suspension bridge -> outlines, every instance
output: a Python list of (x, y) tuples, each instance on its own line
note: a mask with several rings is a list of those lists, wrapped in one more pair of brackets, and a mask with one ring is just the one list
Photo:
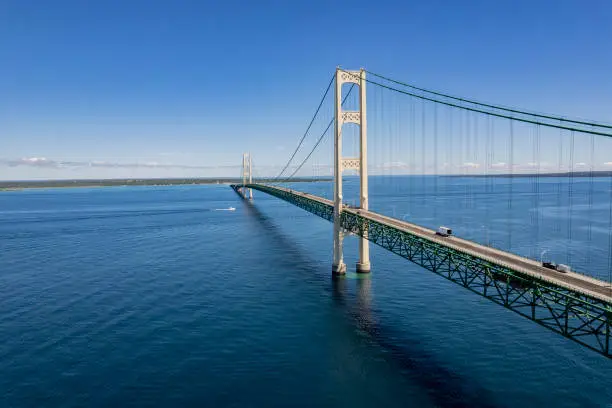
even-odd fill
[[(231, 186), (243, 199), (252, 200), (254, 190), (276, 197), (333, 223), (333, 250), (332, 275), (338, 277), (347, 273), (342, 242), (347, 235), (358, 236), (359, 250), (356, 273), (369, 273), (371, 269), (369, 242), (373, 243), (534, 322), (610, 358), (612, 329), (612, 159), (612, 125), (534, 112), (477, 101), (419, 87), (365, 70), (353, 71), (337, 68), (295, 150), (275, 177), (256, 177), (251, 154), (243, 154), (241, 182)], [(319, 183), (322, 175), (332, 177), (331, 192), (320, 191), (321, 196), (304, 190), (306, 178)], [(344, 183), (357, 181), (351, 192), (359, 197), (351, 204), (345, 198)], [(370, 207), (369, 182), (381, 192), (379, 202)], [(440, 225), (452, 226), (458, 235), (435, 229)], [(400, 218), (395, 212), (398, 205), (406, 211)], [(368, 83), (373, 95), (365, 97)], [(332, 86), (335, 90), (333, 99), (329, 96)], [(486, 239), (479, 235), (485, 229)]]

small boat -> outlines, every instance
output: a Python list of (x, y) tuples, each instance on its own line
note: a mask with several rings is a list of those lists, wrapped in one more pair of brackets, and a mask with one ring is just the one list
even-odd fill
[(227, 207), (229, 208), (217, 209), (215, 210), (217, 211), (234, 211), (237, 209), (234, 207)]

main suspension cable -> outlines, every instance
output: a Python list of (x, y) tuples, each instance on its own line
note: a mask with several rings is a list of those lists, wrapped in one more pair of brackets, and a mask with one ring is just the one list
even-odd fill
[(506, 107), (479, 102), (442, 93), (425, 89), (393, 79), (384, 76), (370, 71), (366, 71), (367, 73), (390, 82), (434, 95), (480, 106), (488, 108), (495, 109), (518, 114), (546, 119), (576, 124), (596, 127), (608, 129), (612, 129), (612, 125), (598, 123), (594, 122), (571, 119), (523, 111)]
[(293, 160), (295, 156), (301, 147), (321, 108), (330, 89), (335, 77), (335, 73), (331, 78), (316, 110), (305, 132), (299, 142), (296, 148), (288, 161), (282, 170), (275, 178), (276, 181), (281, 176), (289, 166)]
[[(329, 123), (326, 128), (323, 132), (310, 152), (306, 157), (294, 171), (291, 175), (278, 183), (284, 183), (291, 179), (303, 166), (308, 160), (320, 144), (335, 120), (334, 117)], [(342, 106), (350, 95), (353, 89), (355, 84), (351, 84), (351, 86), (347, 94), (343, 99), (341, 103)], [(276, 180), (273, 182), (277, 182)]]
[(603, 132), (577, 128), (578, 127), (563, 126), (550, 123), (527, 119), (517, 117), (470, 107), (464, 106), (449, 102), (425, 96), (402, 90), (367, 79), (366, 82), (397, 92), (424, 100), (433, 102), (465, 110), (484, 114), (496, 117), (532, 124), (559, 129), (573, 131), (581, 133), (597, 135), (601, 136), (612, 137), (612, 133)]

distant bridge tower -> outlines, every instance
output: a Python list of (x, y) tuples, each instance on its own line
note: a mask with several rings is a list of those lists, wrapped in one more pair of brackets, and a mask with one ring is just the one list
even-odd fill
[[(347, 271), (343, 258), (343, 231), (341, 227), (341, 216), (343, 205), (342, 175), (344, 170), (358, 170), (360, 179), (360, 209), (368, 210), (368, 181), (367, 158), (367, 133), (366, 110), (366, 73), (363, 68), (358, 71), (348, 71), (337, 68), (335, 79), (336, 86), (335, 93), (335, 128), (334, 151), (334, 242), (332, 271), (336, 274), (343, 274)], [(360, 126), (360, 153), (358, 158), (342, 158), (342, 126), (346, 123), (354, 123)], [(342, 85), (346, 83), (352, 83), (357, 85), (360, 91), (359, 106), (359, 111), (342, 111)], [(356, 268), (357, 272), (364, 273), (370, 272), (369, 245), (367, 238), (367, 231), (364, 231), (364, 236), (359, 238), (359, 261)]]
[[(252, 159), (250, 153), (243, 153), (242, 170), (242, 185), (251, 184), (252, 182)], [(248, 188), (248, 198), (253, 200), (253, 193), (251, 188)], [(247, 198), (247, 194), (243, 187), (243, 194), (245, 198)]]

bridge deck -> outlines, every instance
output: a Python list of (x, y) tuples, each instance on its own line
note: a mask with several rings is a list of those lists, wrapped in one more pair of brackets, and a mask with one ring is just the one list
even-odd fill
[[(612, 305), (612, 286), (607, 282), (584, 275), (572, 272), (563, 273), (543, 267), (537, 261), (483, 245), (454, 236), (444, 237), (435, 234), (435, 231), (404, 221), (382, 215), (372, 211), (348, 208), (344, 208), (345, 211), (409, 233), (430, 241), (446, 246), (511, 269), (531, 277), (546, 281), (557, 286), (596, 298)], [(333, 201), (307, 193), (296, 191), (281, 187), (274, 186), (275, 189), (313, 200), (333, 208)]]
[[(545, 327), (612, 359), (612, 288), (609, 283), (574, 272), (563, 273), (542, 267), (540, 262), (457, 237), (443, 237), (435, 234), (433, 230), (370, 211), (345, 207), (340, 216), (340, 224), (345, 230), (365, 237), (372, 242), (410, 261)], [(256, 189), (286, 201), (330, 221), (334, 220), (333, 201), (318, 196), (281, 187), (254, 183), (245, 185), (232, 185), (235, 191), (243, 197), (242, 188)]]

